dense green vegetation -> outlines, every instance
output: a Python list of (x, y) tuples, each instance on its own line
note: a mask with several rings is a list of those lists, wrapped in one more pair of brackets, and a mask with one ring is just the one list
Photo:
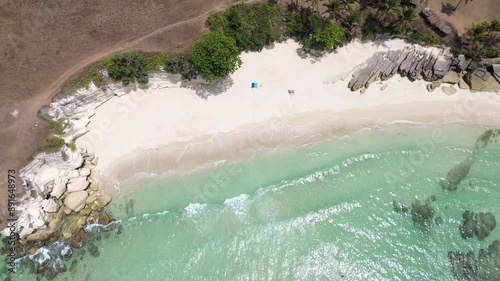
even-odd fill
[(204, 36), (204, 40), (196, 43), (194, 45), (191, 52), (191, 59), (195, 67), (199, 70), (200, 76), (210, 83), (223, 78), (231, 74), (243, 63), (239, 57), (240, 50), (238, 48), (234, 39), (219, 32), (210, 32)]
[(126, 86), (131, 83), (148, 84), (148, 76), (147, 72), (155, 69), (156, 68), (154, 56), (148, 56), (144, 54), (136, 52), (128, 53), (115, 55), (105, 61), (103, 64), (106, 68), (108, 72), (109, 77), (116, 81), (121, 81), (125, 87)]
[(303, 9), (299, 11), (291, 11), (286, 15), (287, 23), (287, 31), (289, 36), (294, 38), (301, 43), (305, 52), (314, 55), (321, 55), (323, 51), (331, 51), (342, 45), (348, 40), (344, 29), (322, 17), (317, 13), (313, 13), (309, 10)]
[[(406, 0), (370, 0), (366, 1), (352, 0), (307, 0), (291, 3), (286, 7), (268, 3), (252, 4), (237, 4), (210, 16), (207, 21), (207, 25), (212, 31), (201, 41), (195, 44), (190, 52), (178, 54), (155, 54), (136, 52), (115, 55), (86, 68), (78, 78), (71, 81), (63, 92), (73, 91), (81, 87), (87, 87), (92, 82), (99, 86), (109, 82), (101, 75), (106, 71), (111, 79), (122, 82), (125, 86), (131, 83), (148, 84), (148, 71), (164, 71), (180, 75), (185, 81), (201, 77), (212, 83), (224, 78), (240, 66), (241, 62), (238, 56), (241, 51), (261, 51), (265, 46), (290, 38), (296, 39), (302, 46), (304, 53), (314, 56), (321, 56), (343, 45), (354, 38), (361, 38), (365, 40), (373, 40), (377, 34), (398, 34), (424, 44), (443, 44), (444, 40), (426, 29), (415, 28), (416, 14), (414, 9), (406, 5)], [(455, 53), (462, 53), (469, 57), (500, 57), (499, 44), (500, 21), (496, 20), (488, 23), (485, 22), (471, 27), (454, 48)]]
[(277, 5), (261, 4), (256, 4), (250, 5), (240, 4), (232, 6), (225, 10), (209, 17), (207, 23), (211, 30), (221, 32), (235, 40), (237, 46), (243, 51), (261, 51), (265, 46), (277, 41), (282, 41), (285, 37), (285, 26), (282, 20), (281, 10)]
[(460, 42), (462, 43), (460, 47), (456, 48), (455, 52), (463, 53), (469, 57), (488, 57), (492, 58), (500, 56), (500, 50), (499, 46), (500, 40), (500, 20), (494, 20), (490, 22), (484, 22), (479, 24), (475, 24), (467, 30), (464, 36), (464, 42)]
[(428, 32), (423, 31), (416, 31), (411, 34), (410, 33), (410, 38), (418, 42), (423, 42), (421, 43), (432, 45), (436, 45), (443, 44), (443, 40), (439, 37)]

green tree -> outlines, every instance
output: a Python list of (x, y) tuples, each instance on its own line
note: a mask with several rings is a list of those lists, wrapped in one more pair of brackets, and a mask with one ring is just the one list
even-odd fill
[(471, 28), (467, 29), (466, 28), (465, 37), (472, 46), (473, 49), (479, 49), (481, 45), (484, 41), (486, 38), (486, 36), (488, 28), (486, 24), (482, 23), (481, 24), (477, 24), (477, 25), (473, 24)]
[(415, 10), (413, 8), (407, 7), (406, 6), (401, 9), (399, 14), (397, 16), (394, 23), (393, 22), (393, 27), (395, 31), (401, 33), (405, 33), (412, 29), (412, 24), (413, 22), (416, 18)]
[(327, 10), (326, 9), (325, 13), (328, 13), (329, 19), (332, 20), (334, 19), (337, 20), (341, 19), (343, 14), (342, 15), (343, 9), (343, 4), (341, 0), (331, 0), (327, 3), (323, 4), (324, 8), (325, 6)]
[(137, 81), (138, 83), (143, 84), (148, 84), (148, 76), (147, 72), (151, 70), (151, 65), (147, 58), (144, 54), (136, 52), (132, 52), (130, 53), (120, 54), (112, 57), (104, 62), (106, 66), (108, 74), (113, 80), (122, 82), (124, 86), (126, 86)]
[(391, 21), (398, 17), (401, 13), (401, 1), (399, 0), (383, 0), (383, 1), (379, 6), (379, 15), (380, 19), (387, 21)]
[(496, 32), (500, 32), (500, 20), (495, 20), (497, 19), (493, 20), (488, 24), (486, 24), (488, 34), (486, 35), (489, 37)]
[(196, 43), (194, 45), (191, 52), (191, 59), (194, 65), (198, 70), (201, 77), (211, 83), (217, 80), (224, 78), (235, 71), (242, 63), (239, 57), (240, 50), (238, 48), (234, 39), (219, 32), (210, 32), (204, 36), (204, 40)]
[(241, 50), (260, 51), (267, 45), (277, 41), (284, 39), (285, 28), (285, 24), (282, 19), (280, 8), (276, 5), (266, 4), (242, 4), (234, 5), (223, 11), (210, 16), (207, 22), (211, 30), (221, 32), (235, 39), (237, 45)]
[(313, 37), (315, 48), (322, 51), (331, 51), (342, 45), (345, 41), (345, 34), (344, 30), (340, 27), (333, 23), (331, 23), (321, 30), (316, 32)]
[[(458, 7), (463, 1), (464, 0), (460, 0), (456, 6), (454, 7), (454, 11), (456, 11)], [(472, 0), (465, 0), (465, 4), (469, 4), (467, 3), (474, 1)]]

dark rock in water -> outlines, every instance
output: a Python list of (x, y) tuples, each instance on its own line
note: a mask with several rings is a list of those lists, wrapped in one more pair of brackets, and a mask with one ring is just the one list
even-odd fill
[(477, 263), (474, 254), (471, 252), (464, 254), (460, 252), (448, 252), (448, 257), (454, 277), (458, 280), (477, 280)]
[(393, 208), (396, 213), (407, 213), (409, 210), (408, 206), (407, 206), (401, 202), (394, 200), (393, 201)]
[(466, 239), (471, 238), (474, 236), (476, 228), (476, 222), (474, 218), (474, 214), (472, 211), (466, 210), (463, 214), (463, 222), (461, 226), (460, 224), (460, 231), (462, 238)]
[(76, 269), (78, 262), (78, 260), (73, 260), (70, 266), (70, 272), (74, 272)]
[(448, 172), (446, 179), (442, 179), (440, 182), (441, 187), (445, 190), (452, 191), (456, 191), (460, 183), (469, 173), (472, 165), (475, 159), (474, 154), (462, 162), (457, 165)]
[(460, 252), (448, 252), (448, 257), (454, 277), (459, 280), (483, 281), (496, 281), (500, 280), (500, 240), (495, 240), (486, 250), (480, 249), (477, 259), (471, 251), (465, 254)]
[(69, 260), (72, 256), (73, 255), (73, 251), (71, 247), (68, 247), (64, 249), (61, 253), (61, 254), (65, 260)]
[(496, 226), (496, 220), (493, 214), (489, 213), (480, 213), (476, 214), (476, 226), (475, 233), (477, 237), (480, 241), (484, 240), (484, 238), (488, 237), (492, 231)]
[(481, 241), (488, 237), (493, 230), (496, 226), (496, 220), (493, 214), (489, 213), (479, 213), (475, 214), (471, 211), (467, 210), (463, 213), (463, 222), (460, 228), (460, 232), (462, 237), (466, 239), (471, 238), (475, 235)]
[(100, 255), (100, 253), (98, 247), (95, 245), (91, 245), (88, 249), (90, 254), (95, 257), (101, 256)]
[(476, 140), (475, 147), (480, 149), (486, 147), (494, 133), (495, 132), (491, 129), (490, 129), (486, 131)]
[(434, 213), (434, 208), (430, 207), (428, 203), (423, 203), (418, 199), (416, 199), (414, 203), (411, 204), (411, 214), (413, 222), (421, 227), (425, 229), (427, 229), (431, 227), (432, 220)]
[(442, 217), (436, 217), (434, 221), (437, 226), (438, 224), (438, 226), (442, 224), (444, 221)]

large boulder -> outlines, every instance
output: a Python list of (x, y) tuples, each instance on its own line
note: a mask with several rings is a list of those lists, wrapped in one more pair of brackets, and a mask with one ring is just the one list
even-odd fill
[(41, 204), (42, 208), (45, 212), (52, 213), (58, 212), (59, 206), (54, 200), (55, 199), (49, 198), (51, 199), (44, 199)]
[(500, 92), (500, 84), (491, 73), (486, 70), (486, 68), (478, 68), (468, 73), (464, 76), (464, 80), (468, 83), (472, 92)]
[(462, 89), (469, 90), (470, 88), (466, 81), (462, 78), (461, 77), (458, 83), (459, 88)]
[(465, 160), (457, 165), (449, 171), (445, 179), (440, 180), (440, 184), (443, 189), (450, 191), (456, 191), (460, 183), (469, 173), (471, 167), (475, 160), (474, 156), (470, 156)]
[(459, 74), (453, 71), (449, 71), (442, 79), (442, 82), (445, 83), (451, 84), (455, 84), (459, 83), (460, 78)]
[(450, 86), (442, 86), (441, 88), (443, 92), (447, 95), (452, 95), (456, 93), (457, 91), (456, 89)]
[(82, 191), (86, 189), (90, 184), (90, 182), (86, 181), (76, 181), (78, 182), (68, 183), (67, 185), (67, 189), (69, 193), (73, 192)]
[(53, 189), (51, 193), (51, 197), (52, 196), (56, 198), (60, 198), (63, 195), (66, 190), (66, 184), (62, 183), (54, 185)]
[(462, 214), (463, 220), (462, 225), (460, 225), (460, 231), (462, 238), (466, 239), (471, 238), (474, 236), (476, 229), (476, 222), (474, 218), (474, 213), (471, 211), (467, 210)]
[(476, 214), (476, 222), (477, 222), (476, 226), (475, 233), (479, 241), (480, 240), (481, 241), (488, 237), (496, 226), (496, 220), (493, 214), (488, 212), (489, 213), (480, 213)]
[(77, 212), (81, 210), (85, 206), (88, 195), (86, 191), (77, 191), (68, 194), (63, 203), (73, 211)]
[(475, 213), (471, 211), (467, 210), (463, 214), (463, 221), (461, 226), (460, 224), (460, 232), (462, 237), (466, 239), (471, 238), (475, 235), (481, 241), (488, 237), (496, 226), (496, 219), (492, 213)]
[(431, 226), (434, 213), (434, 209), (429, 205), (429, 202), (423, 202), (418, 199), (416, 199), (411, 205), (411, 214), (413, 222), (417, 225), (424, 229), (429, 229)]

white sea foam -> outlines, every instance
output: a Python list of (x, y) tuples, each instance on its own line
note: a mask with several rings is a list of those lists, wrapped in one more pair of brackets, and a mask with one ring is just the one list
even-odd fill
[(242, 194), (238, 196), (224, 200), (224, 205), (236, 215), (241, 218), (243, 218), (246, 216), (250, 199), (250, 196), (246, 194)]
[(206, 204), (195, 203), (191, 203), (184, 209), (187, 217), (193, 217), (198, 215), (202, 213), (207, 209), (208, 205)]

